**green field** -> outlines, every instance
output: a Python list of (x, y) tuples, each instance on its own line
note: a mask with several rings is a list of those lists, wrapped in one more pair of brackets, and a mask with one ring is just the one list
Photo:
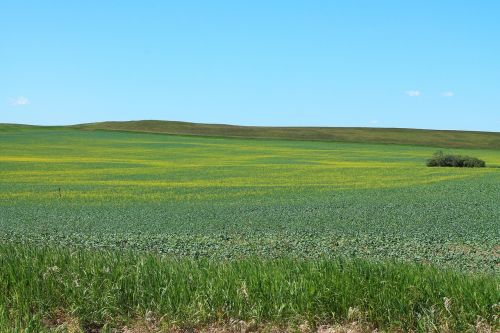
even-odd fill
[[(302, 141), (189, 136), (90, 130), (88, 126), (73, 128), (49, 128), (2, 125), (0, 133), (0, 264), (10, 268), (0, 271), (0, 287), (7, 292), (0, 295), (0, 328), (36, 332), (51, 326), (43, 323), (60, 310), (79, 318), (81, 327), (125, 324), (128, 318), (140, 317), (150, 310), (170, 324), (199, 325), (227, 321), (231, 318), (281, 324), (288, 322), (330, 323), (348, 321), (348, 308), (360, 308), (369, 323), (380, 329), (402, 328), (406, 330), (429, 331), (431, 326), (445, 323), (460, 332), (471, 328), (481, 316), (487, 325), (498, 325), (500, 294), (500, 153), (497, 133), (472, 133), (474, 140), (451, 132), (447, 145), (435, 140), (436, 146), (447, 147), (445, 151), (485, 159), (487, 169), (427, 168), (424, 162), (439, 148), (406, 144), (418, 140), (418, 133), (401, 131), (395, 140), (406, 145), (387, 144), (386, 136), (375, 143), (357, 143), (330, 141)], [(54, 291), (47, 295), (40, 289), (25, 286), (38, 280), (51, 266), (61, 270), (60, 279), (45, 279), (40, 288)], [(254, 290), (248, 304), (234, 294), (243, 283)], [(69, 287), (79, 275), (89, 294), (81, 295)], [(185, 274), (189, 269), (203, 287), (190, 290)], [(161, 288), (179, 296), (179, 310), (174, 311), (175, 299), (166, 300)], [(459, 305), (449, 311), (442, 304), (444, 296)], [(345, 287), (323, 285), (336, 279), (346, 282)], [(106, 267), (114, 274), (101, 280), (97, 278)], [(216, 281), (228, 277), (227, 285)], [(384, 280), (394, 287), (384, 289)], [(151, 282), (158, 278), (167, 285)], [(134, 285), (134, 281), (151, 286)]]

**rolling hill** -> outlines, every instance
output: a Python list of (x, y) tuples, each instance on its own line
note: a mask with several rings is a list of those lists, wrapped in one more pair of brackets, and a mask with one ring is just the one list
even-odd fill
[(0, 124), (0, 131), (38, 127), (36, 128), (59, 129), (68, 128), (89, 131), (101, 130), (112, 131), (137, 132), (178, 135), (244, 138), (296, 140), (327, 141), (362, 143), (373, 143), (418, 145), (448, 148), (465, 148), (500, 149), (500, 132), (465, 131), (394, 128), (342, 127), (281, 127), (243, 126), (220, 124), (208, 124), (173, 121), (147, 120), (138, 121), (113, 121), (90, 123), (65, 126), (38, 126), (15, 124)]
[(477, 148), (500, 149), (500, 133), (492, 132), (413, 129), (387, 128), (339, 127), (275, 127), (241, 126), (218, 124), (203, 124), (186, 122), (147, 120), (131, 121), (117, 122), (113, 121), (76, 125), (72, 127), (85, 130), (105, 130), (146, 132), (182, 135), (213, 136), (248, 138), (275, 139), (310, 140), (369, 143), (408, 144), (456, 148)]

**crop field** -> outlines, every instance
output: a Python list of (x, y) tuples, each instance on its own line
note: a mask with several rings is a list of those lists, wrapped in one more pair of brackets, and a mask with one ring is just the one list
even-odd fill
[(6, 291), (0, 297), (0, 330), (36, 332), (57, 327), (57, 313), (63, 313), (86, 332), (96, 327), (103, 331), (127, 324), (127, 318), (141, 318), (152, 312), (169, 325), (196, 326), (238, 319), (278, 324), (307, 322), (313, 324), (345, 322), (358, 307), (371, 325), (382, 330), (440, 331), (445, 324), (457, 331), (469, 330), (481, 320), (489, 327), (499, 327), (500, 301), (500, 149), (446, 148), (446, 152), (473, 156), (486, 160), (487, 168), (427, 168), (424, 162), (439, 148), (409, 145), (203, 137), (107, 131), (89, 131), (67, 128), (31, 128), (0, 125), (0, 267), (0, 289)]

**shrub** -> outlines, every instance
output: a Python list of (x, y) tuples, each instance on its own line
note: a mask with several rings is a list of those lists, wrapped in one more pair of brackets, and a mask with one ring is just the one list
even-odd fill
[(427, 160), (427, 166), (432, 167), (485, 167), (486, 165), (484, 161), (474, 157), (465, 156), (457, 155), (443, 154), (443, 151), (437, 151), (431, 159)]

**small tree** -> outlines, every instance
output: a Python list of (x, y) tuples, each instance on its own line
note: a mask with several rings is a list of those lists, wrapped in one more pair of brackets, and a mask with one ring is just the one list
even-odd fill
[(485, 167), (486, 165), (484, 161), (474, 157), (465, 156), (457, 155), (445, 154), (441, 151), (437, 151), (432, 158), (427, 161), (426, 165), (430, 167), (470, 167), (468, 168), (475, 167)]

